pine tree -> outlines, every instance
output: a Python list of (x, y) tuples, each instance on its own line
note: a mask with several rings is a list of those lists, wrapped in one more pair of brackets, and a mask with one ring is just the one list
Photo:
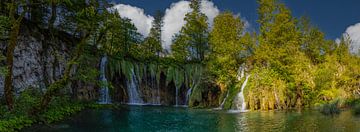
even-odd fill
[(153, 56), (155, 55), (160, 56), (160, 54), (162, 50), (162, 45), (161, 34), (163, 23), (163, 19), (162, 21), (163, 15), (164, 14), (160, 11), (157, 11), (155, 15), (155, 18), (153, 22), (152, 23), (152, 27), (150, 30), (149, 36), (145, 39), (143, 46), (145, 53), (146, 51), (145, 56)]

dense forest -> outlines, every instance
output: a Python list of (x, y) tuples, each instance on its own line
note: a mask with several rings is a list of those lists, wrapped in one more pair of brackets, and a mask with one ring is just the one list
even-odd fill
[[(130, 19), (123, 17), (105, 0), (2, 0), (0, 4), (0, 74), (1, 90), (0, 119), (0, 131), (13, 131), (39, 122), (52, 123), (83, 109), (101, 107), (97, 102), (105, 100), (114, 104), (145, 104), (168, 105), (185, 105), (191, 108), (206, 108), (239, 109), (243, 107), (249, 110), (260, 110), (316, 108), (325, 105), (335, 104), (338, 109), (353, 106), (360, 96), (360, 53), (350, 53), (350, 39), (345, 34), (339, 43), (325, 38), (325, 34), (312, 24), (307, 17), (296, 18), (292, 16), (290, 9), (277, 0), (258, 0), (259, 31), (247, 31), (243, 19), (228, 10), (217, 15), (211, 28), (208, 19), (200, 10), (201, 0), (191, 0), (191, 12), (187, 13), (185, 19), (186, 23), (174, 37), (170, 49), (163, 49), (161, 35), (163, 20), (163, 12), (157, 12), (149, 34), (146, 38), (140, 34)], [(102, 92), (108, 92), (110, 97), (103, 97)], [(21, 79), (25, 80), (27, 84), (21, 84)], [(34, 75), (26, 70), (36, 71)], [(239, 92), (244, 96), (239, 99)], [(31, 80), (29, 76), (38, 78)], [(29, 62), (32, 58), (35, 62)]]

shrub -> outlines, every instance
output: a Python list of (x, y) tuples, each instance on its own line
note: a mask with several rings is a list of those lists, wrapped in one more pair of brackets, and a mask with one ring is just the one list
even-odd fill
[(321, 113), (325, 115), (332, 115), (339, 114), (340, 112), (340, 110), (338, 106), (339, 102), (339, 100), (338, 100), (328, 103), (322, 105), (319, 110), (320, 110)]
[(360, 103), (357, 104), (356, 103), (352, 110), (353, 112), (353, 114), (358, 115), (360, 115)]

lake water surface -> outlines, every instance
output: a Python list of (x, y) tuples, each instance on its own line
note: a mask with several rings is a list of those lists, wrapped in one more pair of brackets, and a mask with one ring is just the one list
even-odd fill
[(310, 132), (314, 131), (327, 132), (360, 132), (360, 117), (352, 115), (350, 111), (343, 111), (340, 115), (332, 116), (325, 116), (316, 111), (307, 110), (305, 111), (278, 111), (235, 113), (224, 111), (206, 110), (192, 109), (177, 107), (151, 106), (127, 106), (118, 110), (105, 109), (95, 110), (86, 110), (65, 121), (48, 126), (48, 125), (37, 126), (30, 128), (24, 131), (54, 131), (77, 132), (100, 132), (104, 131), (115, 132), (132, 132), (130, 131), (139, 132), (178, 132), (222, 132), (245, 131), (270, 131), (279, 132), (283, 131), (290, 132), (299, 131)]

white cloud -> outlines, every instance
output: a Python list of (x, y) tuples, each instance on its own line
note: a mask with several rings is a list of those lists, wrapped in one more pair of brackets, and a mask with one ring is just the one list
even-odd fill
[(346, 33), (347, 34), (348, 34), (352, 42), (351, 41), (351, 46), (350, 48), (352, 53), (358, 53), (360, 49), (360, 23), (358, 23), (354, 25), (347, 28)]
[[(343, 35), (346, 36), (347, 36), (351, 39), (351, 43), (349, 49), (350, 47), (350, 52), (354, 54), (359, 54), (360, 46), (360, 23), (358, 23), (354, 25), (348, 27)], [(334, 40), (338, 43), (341, 41), (338, 39)]]
[(214, 4), (213, 2), (206, 0), (202, 0), (201, 8), (201, 12), (203, 12), (208, 18), (208, 20), (211, 27), (213, 24), (213, 19), (218, 15), (220, 11), (219, 10)]
[(144, 36), (144, 37), (148, 36), (149, 32), (152, 25), (152, 21), (155, 19), (152, 16), (148, 15), (145, 14), (143, 9), (129, 5), (119, 4), (112, 7), (118, 11), (121, 17), (125, 17), (131, 19), (132, 23), (136, 26), (138, 32)]
[[(164, 23), (162, 35), (163, 44), (163, 48), (168, 49), (170, 49), (170, 45), (172, 44), (172, 40), (173, 36), (181, 30), (182, 26), (187, 23), (184, 20), (186, 13), (190, 12), (191, 10), (190, 5), (189, 7), (190, 2), (188, 1), (180, 1), (172, 4), (170, 8), (166, 9), (164, 19)], [(215, 6), (213, 2), (206, 0), (202, 0), (201, 7), (201, 12), (202, 12), (209, 18), (207, 19), (211, 27), (213, 23), (213, 19), (220, 13), (219, 9)]]

